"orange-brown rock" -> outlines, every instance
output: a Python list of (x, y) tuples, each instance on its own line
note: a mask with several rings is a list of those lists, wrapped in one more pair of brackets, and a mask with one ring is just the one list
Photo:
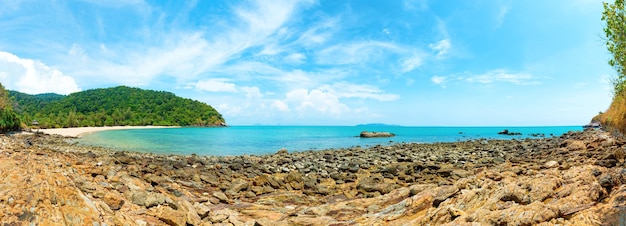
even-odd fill
[(355, 148), (260, 156), (228, 157), (159, 155), (123, 152), (75, 145), (61, 137), (26, 135), (0, 136), (0, 222), (4, 225), (285, 225), (615, 225), (623, 223), (626, 205), (626, 176), (623, 141), (600, 131), (588, 131), (583, 133), (569, 133), (560, 137), (532, 140), (492, 141), (484, 140), (431, 144), (398, 144), (387, 147)]

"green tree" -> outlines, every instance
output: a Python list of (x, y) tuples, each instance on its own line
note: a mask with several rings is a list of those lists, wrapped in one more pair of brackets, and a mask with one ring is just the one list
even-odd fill
[(613, 55), (608, 64), (615, 68), (617, 72), (617, 76), (613, 79), (614, 91), (614, 95), (619, 95), (626, 87), (626, 12), (624, 2), (624, 0), (615, 0), (613, 4), (610, 4), (606, 2), (603, 3), (604, 9), (602, 16), (602, 20), (606, 22), (604, 30), (606, 38), (606, 44), (608, 51)]
[(11, 99), (9, 98), (9, 94), (7, 90), (0, 84), (0, 132), (4, 133), (11, 131), (19, 130), (21, 125), (21, 121), (15, 112), (13, 111), (12, 106)]

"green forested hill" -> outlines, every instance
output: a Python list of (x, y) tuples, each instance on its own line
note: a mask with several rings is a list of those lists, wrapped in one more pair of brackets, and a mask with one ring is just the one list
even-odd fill
[(217, 126), (225, 124), (224, 119), (213, 107), (201, 102), (176, 96), (169, 92), (144, 90), (137, 88), (120, 86), (115, 88), (95, 89), (71, 94), (67, 96), (52, 94), (29, 95), (13, 91), (9, 92), (14, 101), (14, 108), (21, 117), (23, 122), (29, 125), (33, 120), (37, 121), (42, 128), (69, 127), (96, 126), (139, 125), (186, 126)]
[(21, 123), (19, 118), (12, 108), (11, 101), (9, 97), (9, 93), (4, 88), (2, 84), (0, 84), (0, 133), (3, 133), (11, 131), (19, 130), (21, 126)]

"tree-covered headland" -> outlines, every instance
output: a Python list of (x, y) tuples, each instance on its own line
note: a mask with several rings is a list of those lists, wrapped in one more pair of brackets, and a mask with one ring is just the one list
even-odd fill
[(69, 94), (71, 95), (45, 94), (31, 95), (13, 91), (9, 92), (14, 108), (25, 127), (54, 128), (96, 126), (142, 126), (146, 125), (165, 126), (225, 126), (225, 121), (220, 113), (211, 106), (201, 102), (176, 96), (169, 92), (145, 90), (123, 86), (111, 88), (95, 89)]
[(599, 121), (605, 129), (626, 134), (626, 12), (624, 0), (616, 0), (612, 3), (603, 2), (604, 10), (601, 18), (605, 23), (604, 31), (605, 35), (605, 42), (607, 50), (611, 53), (611, 57), (608, 62), (610, 66), (614, 67), (617, 74), (612, 78), (613, 92), (613, 99), (611, 104), (605, 113), (601, 113), (592, 120)]
[(0, 83), (0, 133), (3, 133), (11, 131), (19, 130), (21, 126), (21, 122), (19, 117), (13, 109), (12, 103), (9, 97), (9, 93), (5, 89)]

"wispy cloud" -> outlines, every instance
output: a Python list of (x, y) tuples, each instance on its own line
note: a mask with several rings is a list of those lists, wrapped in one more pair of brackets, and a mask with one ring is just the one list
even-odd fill
[(506, 70), (502, 69), (495, 69), (482, 74), (465, 73), (446, 76), (435, 76), (431, 77), (431, 82), (437, 85), (444, 87), (449, 83), (453, 82), (476, 83), (483, 84), (506, 83), (518, 85), (538, 85), (542, 84), (541, 80), (545, 79), (545, 77), (538, 77), (526, 72), (510, 72)]
[(512, 8), (511, 6), (501, 6), (499, 12), (498, 10), (498, 14), (496, 16), (496, 28), (497, 28), (501, 27), (505, 20), (506, 16)]
[(518, 73), (512, 73), (507, 71), (503, 69), (496, 69), (498, 70), (493, 70), (483, 74), (470, 76), (464, 79), (467, 81), (473, 83), (479, 83), (486, 84), (498, 82), (502, 82), (511, 83), (519, 85), (534, 85), (541, 84), (538, 78), (537, 78), (531, 74), (522, 72)]
[(437, 58), (442, 58), (446, 56), (449, 52), (452, 46), (450, 40), (451, 39), (445, 38), (447, 39), (443, 39), (435, 43), (429, 44), (429, 48), (434, 51)]
[(398, 95), (385, 93), (384, 91), (379, 88), (372, 85), (362, 84), (355, 84), (344, 82), (340, 82), (330, 85), (322, 85), (319, 89), (329, 93), (331, 93), (339, 98), (350, 98), (369, 99), (373, 99), (381, 101), (392, 101), (398, 99), (399, 97)]

